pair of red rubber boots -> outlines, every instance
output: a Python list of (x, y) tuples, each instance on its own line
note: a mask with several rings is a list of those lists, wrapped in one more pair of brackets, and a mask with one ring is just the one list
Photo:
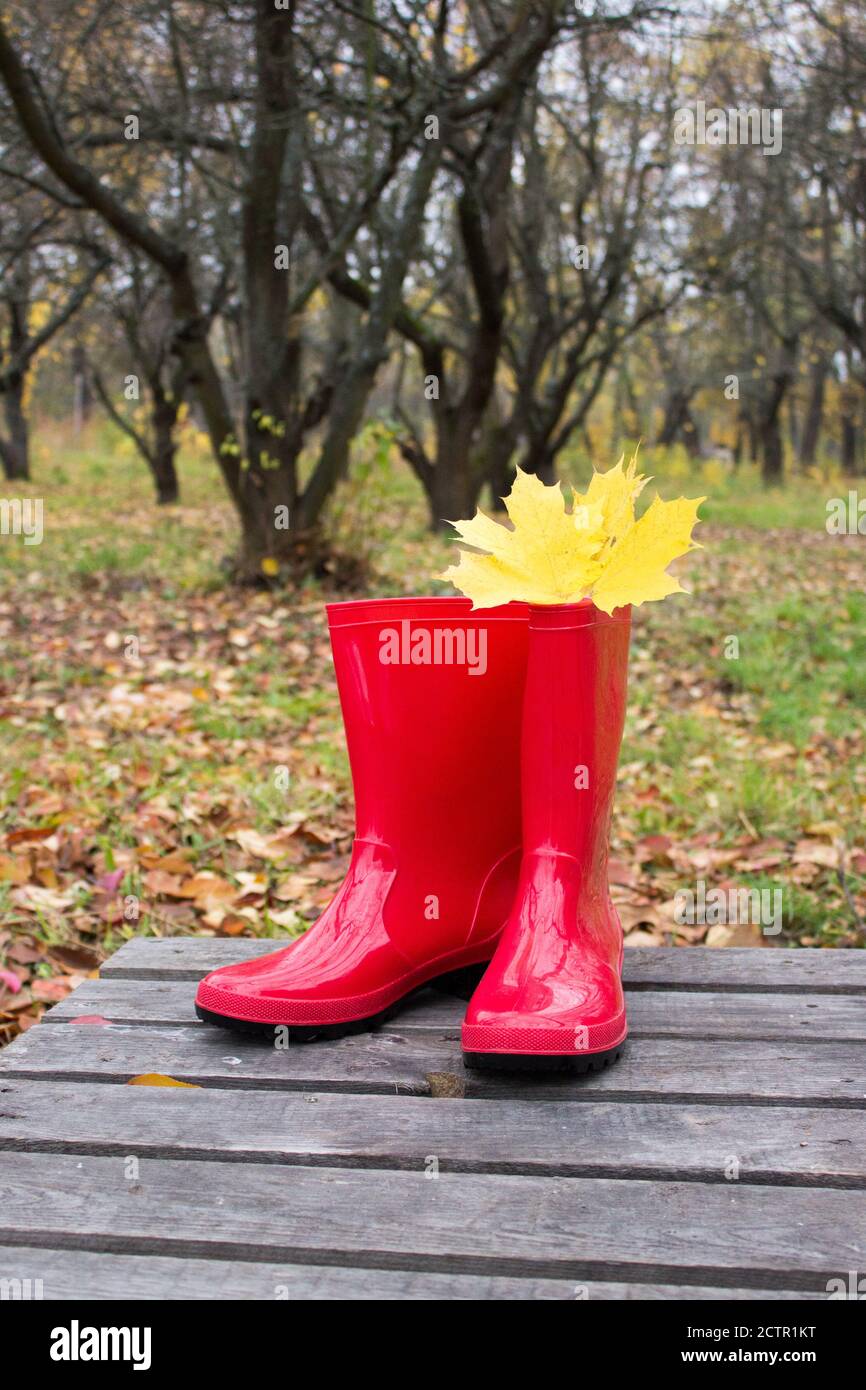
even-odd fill
[(429, 984), (470, 997), (462, 1034), (465, 1063), (472, 1068), (592, 1070), (616, 1059), (628, 1031), (621, 981), (622, 931), (607, 889), (607, 854), (609, 826), (625, 709), (630, 609), (606, 616), (589, 602), (544, 608), (517, 604), (474, 612), (467, 598), (409, 598), (329, 604), (331, 639), (355, 791), (356, 835), (347, 878), (320, 919), (298, 941), (268, 956), (211, 972), (200, 984), (195, 1008), (201, 1019), (224, 1027), (272, 1034), (277, 1027), (301, 1041), (369, 1030), (394, 1014), (410, 995)]

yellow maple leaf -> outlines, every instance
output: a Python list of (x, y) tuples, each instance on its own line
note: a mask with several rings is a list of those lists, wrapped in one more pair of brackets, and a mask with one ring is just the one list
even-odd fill
[(449, 568), (442, 577), (450, 580), (478, 607), (487, 607), (517, 599), (538, 604), (577, 602), (600, 572), (599, 556), (605, 541), (602, 506), (595, 500), (585, 505), (579, 517), (566, 511), (564, 497), (558, 485), (547, 486), (536, 476), (518, 470), (512, 490), (505, 502), (513, 530), (498, 523), (479, 511), (472, 520), (452, 523), (464, 542), (487, 554), (461, 552), (458, 564)]
[(637, 454), (625, 465), (624, 457), (605, 473), (594, 472), (585, 494), (572, 491), (573, 507), (568, 513), (559, 485), (546, 486), (535, 476), (518, 469), (512, 491), (505, 501), (512, 527), (503, 526), (479, 511), (472, 520), (453, 523), (461, 539), (475, 550), (461, 551), (459, 561), (442, 575), (471, 600), (477, 609), (517, 600), (539, 605), (573, 603), (588, 595), (606, 613), (626, 604), (638, 605), (682, 590), (678, 581), (666, 573), (668, 563), (696, 546), (690, 537), (701, 498), (662, 502), (657, 496), (640, 521), (635, 520), (634, 504), (648, 480), (637, 472)]
[(635, 523), (634, 506), (636, 501), (649, 479), (637, 473), (637, 450), (624, 469), (624, 454), (615, 466), (602, 473), (594, 470), (586, 494), (573, 493), (575, 515), (579, 514), (581, 508), (596, 503), (601, 505), (605, 531), (610, 543), (619, 539)]
[(197, 1089), (202, 1088), (190, 1083), (184, 1082), (163, 1074), (153, 1073), (146, 1073), (131, 1078), (126, 1084), (131, 1085), (154, 1087), (173, 1087)]
[(697, 547), (690, 533), (697, 520), (697, 508), (706, 498), (691, 499), (681, 498), (667, 503), (656, 496), (647, 510), (606, 553), (602, 572), (592, 587), (591, 596), (596, 606), (607, 613), (627, 604), (638, 606), (644, 602), (663, 598), (672, 593), (684, 591), (678, 580), (665, 571), (673, 559)]

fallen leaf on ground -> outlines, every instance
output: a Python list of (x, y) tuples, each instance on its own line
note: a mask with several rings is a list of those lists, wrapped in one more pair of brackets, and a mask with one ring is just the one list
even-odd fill
[(163, 1074), (153, 1073), (146, 1073), (131, 1078), (127, 1084), (132, 1085), (152, 1087), (165, 1087), (202, 1089), (193, 1083), (187, 1083)]

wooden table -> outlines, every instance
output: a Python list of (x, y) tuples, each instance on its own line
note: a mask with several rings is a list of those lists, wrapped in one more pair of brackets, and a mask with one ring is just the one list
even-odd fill
[[(502, 1077), (463, 1071), (459, 1041), (462, 1002), (428, 994), (378, 1033), (275, 1050), (272, 1045), (199, 1024), (193, 1014), (194, 982), (209, 969), (274, 949), (274, 942), (198, 939), (133, 940), (41, 1023), (0, 1054), (0, 1278), (41, 1280), (44, 1298), (464, 1299), (826, 1298), (828, 1280), (866, 1274), (866, 951), (649, 949), (626, 952), (631, 1039), (617, 1066), (586, 1078)], [(128, 1087), (142, 1073), (166, 1074), (201, 1089)]]

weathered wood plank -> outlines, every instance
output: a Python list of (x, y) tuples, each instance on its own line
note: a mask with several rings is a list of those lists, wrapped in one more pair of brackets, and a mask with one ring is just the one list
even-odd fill
[(389, 1031), (354, 1036), (329, 1043), (297, 1044), (282, 1052), (261, 1041), (199, 1025), (152, 1028), (74, 1024), (33, 1028), (0, 1053), (0, 1084), (4, 1076), (103, 1082), (125, 1081), (143, 1072), (161, 1072), (197, 1084), (212, 1087), (522, 1098), (528, 1100), (605, 1098), (618, 1100), (697, 1101), (702, 1103), (813, 1104), (866, 1108), (866, 1048), (861, 1044), (756, 1043), (732, 1040), (717, 1048), (698, 1041), (648, 1039), (630, 1044), (616, 1066), (585, 1077), (513, 1077), (464, 1070), (459, 1043), (452, 1036)]
[[(82, 1015), (99, 1015), (113, 1022), (131, 1025), (171, 1026), (198, 1022), (194, 1009), (195, 983), (187, 981), (118, 978), (113, 976), (108, 979), (88, 980), (79, 985), (65, 1000), (51, 1008), (44, 1016), (43, 1021), (54, 1023), (66, 1022)], [(407, 1002), (394, 1023), (402, 1029), (459, 1030), (467, 1002), (428, 990)]]
[[(127, 1182), (123, 1159), (49, 1154), (4, 1153), (0, 1155), (0, 1243), (136, 1254), (360, 1266), (468, 1274), (819, 1290), (842, 1271), (861, 1269), (866, 1255), (866, 1211), (848, 1192), (805, 1188), (447, 1173), (432, 1181), (420, 1173), (297, 1167), (289, 1174), (277, 1166), (143, 1159), (137, 1179)], [(34, 1203), (34, 1193), (51, 1192), (51, 1202)]]
[(289, 1264), (263, 1264), (150, 1256), (107, 1255), (80, 1251), (0, 1246), (0, 1280), (42, 1280), (42, 1296), (47, 1300), (256, 1300), (405, 1301), (666, 1300), (816, 1300), (827, 1295), (817, 1292), (717, 1288), (544, 1279), (522, 1279), (477, 1275), (456, 1275)]
[[(627, 984), (639, 988), (761, 992), (786, 991), (798, 994), (804, 987), (825, 993), (866, 993), (866, 951), (771, 948), (688, 948), (642, 948), (626, 950), (624, 971)], [(101, 967), (102, 978), (171, 979), (197, 980), (212, 969), (266, 954), (286, 943), (248, 939), (186, 937), (161, 939), (136, 938), (125, 944)]]
[(156, 939), (136, 937), (127, 942), (99, 967), (103, 979), (117, 978), (198, 980), (211, 970), (267, 954), (289, 943), (272, 940), (195, 937), (183, 937)]
[(146, 1088), (84, 1084), (76, 1087), (73, 1104), (66, 1083), (5, 1080), (0, 1093), (0, 1149), (27, 1152), (65, 1152), (276, 1163), (397, 1169), (422, 1172), (434, 1159), (440, 1171), (786, 1184), (859, 1188), (866, 1186), (866, 1123), (860, 1111), (826, 1109), (686, 1106), (595, 1102), (577, 1104), (490, 1100), (480, 1125), (475, 1101), (454, 1099), (443, 1105), (413, 1097), (350, 1096)]
[(768, 993), (800, 992), (866, 994), (866, 950), (799, 948), (660, 948), (625, 949), (624, 978), (629, 989), (699, 990)]
[[(628, 1002), (630, 1035), (634, 1038), (691, 1037), (727, 1042), (731, 1039), (776, 1040), (866, 1041), (866, 1002), (856, 996), (828, 995), (744, 994), (652, 990), (629, 994)], [(189, 982), (112, 980), (86, 981), (45, 1016), (49, 1022), (61, 1022), (82, 1015), (98, 1014), (115, 1023), (169, 1025), (195, 1022), (194, 990)], [(449, 1030), (458, 1037), (466, 1002), (428, 991), (410, 1001), (390, 1025), (395, 1031)]]

